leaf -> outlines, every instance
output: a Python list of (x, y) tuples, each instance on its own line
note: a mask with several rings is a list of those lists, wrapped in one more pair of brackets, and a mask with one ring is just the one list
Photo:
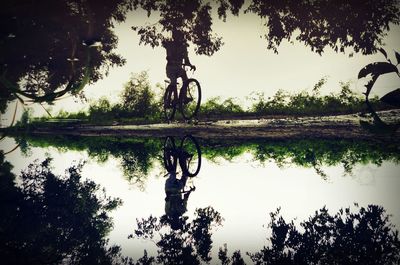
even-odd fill
[(395, 51), (395, 55), (397, 60), (397, 64), (400, 64), (400, 54), (399, 53)]
[(388, 93), (381, 98), (380, 101), (393, 106), (400, 107), (400, 88), (397, 89)]
[(388, 73), (393, 72), (397, 72), (398, 74), (398, 70), (397, 67), (389, 63), (385, 62), (377, 62), (369, 64), (368, 65), (361, 69), (358, 75), (358, 79), (365, 77), (370, 74), (373, 76), (377, 76)]
[(382, 48), (377, 49), (384, 55), (387, 60), (387, 55), (386, 51)]
[(369, 96), (371, 89), (372, 91), (372, 88), (378, 77), (379, 76), (375, 76), (375, 74), (372, 79), (365, 85), (366, 89), (366, 90), (365, 94), (368, 99), (368, 97)]

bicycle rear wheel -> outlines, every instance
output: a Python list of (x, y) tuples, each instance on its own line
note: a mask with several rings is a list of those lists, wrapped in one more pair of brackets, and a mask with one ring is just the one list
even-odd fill
[(188, 79), (181, 90), (179, 97), (179, 100), (180, 110), (183, 116), (186, 120), (189, 120), (196, 116), (199, 110), (201, 101), (201, 88), (199, 82), (195, 79)]
[(195, 176), (199, 173), (201, 165), (201, 152), (200, 147), (195, 138), (189, 135), (187, 135), (182, 139), (180, 149), (180, 153), (179, 162), (183, 172), (184, 173), (190, 177), (194, 177)]
[(177, 154), (175, 142), (173, 138), (169, 136), (165, 139), (164, 143), (163, 152), (163, 158), (164, 166), (168, 173), (169, 172), (176, 172), (177, 160), (176, 152)]
[(164, 95), (163, 101), (164, 115), (166, 120), (168, 121), (172, 121), (173, 118), (176, 111), (176, 106), (177, 98), (176, 100), (177, 93), (174, 92), (174, 90), (170, 84), (167, 88)]

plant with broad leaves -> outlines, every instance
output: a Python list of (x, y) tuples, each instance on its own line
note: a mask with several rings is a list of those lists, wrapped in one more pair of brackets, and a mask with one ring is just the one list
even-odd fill
[[(388, 62), (375, 62), (367, 65), (361, 69), (358, 75), (358, 79), (369, 77), (371, 78), (365, 86), (367, 91), (364, 93), (366, 97), (366, 101), (369, 102), (368, 97), (375, 83), (379, 77), (384, 74), (391, 73), (396, 73), (400, 79), (400, 75), (398, 67), (400, 63), (400, 54), (395, 51), (395, 55), (397, 63), (395, 65), (388, 56), (386, 51), (382, 47), (378, 50), (383, 54), (387, 61)], [(390, 92), (383, 96), (380, 100), (385, 103), (395, 106), (400, 107), (400, 87)]]

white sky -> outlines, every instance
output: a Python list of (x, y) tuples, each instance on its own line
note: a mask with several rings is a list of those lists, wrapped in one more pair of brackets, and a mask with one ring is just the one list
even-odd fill
[[(297, 42), (293, 44), (283, 41), (279, 48), (278, 55), (267, 49), (267, 41), (259, 37), (266, 30), (260, 18), (252, 14), (242, 14), (238, 17), (229, 16), (225, 23), (215, 17), (213, 28), (214, 32), (223, 37), (225, 45), (211, 57), (195, 55), (193, 50), (189, 51), (190, 60), (198, 68), (193, 77), (199, 80), (202, 86), (203, 100), (219, 95), (223, 99), (231, 97), (238, 98), (239, 102), (245, 105), (246, 97), (253, 92), (264, 92), (266, 96), (272, 96), (279, 88), (294, 92), (306, 89), (311, 89), (316, 82), (324, 76), (328, 76), (328, 82), (322, 89), (323, 94), (340, 91), (339, 81), (352, 81), (352, 89), (358, 92), (364, 92), (362, 82), (356, 81), (359, 70), (367, 64), (376, 61), (384, 61), (384, 57), (380, 53), (368, 57), (357, 53), (350, 59), (347, 54), (338, 54), (327, 48), (322, 56), (312, 52), (309, 48)], [(84, 89), (85, 93), (90, 100), (95, 100), (103, 96), (110, 98), (112, 102), (117, 101), (124, 83), (128, 80), (131, 73), (137, 73), (147, 69), (152, 84), (163, 83), (166, 78), (165, 71), (166, 62), (164, 49), (160, 47), (153, 49), (149, 46), (138, 45), (139, 37), (130, 27), (134, 25), (143, 25), (145, 22), (157, 19), (151, 17), (149, 20), (144, 12), (132, 11), (125, 22), (116, 26), (115, 31), (119, 39), (118, 51), (128, 62), (122, 67), (111, 69), (109, 76)], [(379, 79), (373, 92), (382, 95), (398, 87), (400, 82), (397, 76), (390, 74)], [(395, 62), (393, 49), (400, 49), (400, 26), (393, 26), (385, 41), (385, 48)], [(85, 108), (85, 104), (74, 102), (74, 98), (69, 98), (57, 102), (52, 108), (52, 114), (62, 109), (69, 111), (75, 111)], [(34, 112), (36, 117), (46, 114), (38, 105)]]

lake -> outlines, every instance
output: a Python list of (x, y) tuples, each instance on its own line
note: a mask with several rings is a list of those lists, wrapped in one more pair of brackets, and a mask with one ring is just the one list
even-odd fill
[[(113, 245), (119, 246), (118, 255), (132, 258), (136, 261), (146, 254), (161, 263), (174, 263), (178, 260), (184, 260), (182, 264), (207, 263), (220, 265), (225, 256), (230, 262), (243, 261), (248, 264), (256, 263), (270, 255), (284, 260), (290, 257), (312, 256), (303, 253), (313, 253), (320, 262), (324, 263), (324, 256), (341, 257), (346, 255), (346, 241), (361, 249), (365, 249), (367, 260), (385, 260), (389, 264), (394, 261), (388, 257), (400, 258), (394, 232), (400, 227), (400, 207), (398, 207), (400, 183), (399, 169), (400, 151), (396, 144), (343, 140), (312, 140), (270, 141), (261, 139), (247, 140), (231, 140), (190, 138), (189, 146), (179, 147), (183, 137), (173, 137), (175, 147), (165, 147), (165, 138), (72, 137), (52, 136), (17, 136), (2, 140), (1, 149), (6, 152), (18, 145), (17, 150), (5, 155), (5, 160), (13, 165), (11, 172), (16, 176), (12, 190), (19, 187), (26, 201), (32, 198), (48, 198), (42, 200), (36, 199), (29, 203), (41, 210), (29, 212), (25, 216), (42, 215), (52, 207), (51, 213), (45, 218), (40, 217), (39, 227), (48, 227), (42, 231), (29, 231), (30, 220), (21, 221), (17, 218), (24, 207), (16, 205), (14, 210), (3, 200), (4, 211), (10, 214), (3, 223), (8, 231), (20, 229), (12, 225), (26, 226), (26, 232), (15, 239), (3, 237), (7, 242), (35, 242), (36, 248), (21, 247), (20, 251), (39, 251), (59, 254), (58, 262), (72, 259), (77, 251), (84, 251), (79, 245), (86, 243), (72, 241), (70, 234), (84, 224), (74, 221), (61, 224), (58, 215), (73, 219), (75, 214), (84, 216), (88, 207), (95, 207), (81, 198), (88, 194), (122, 199), (118, 207), (97, 208), (81, 220), (94, 220), (93, 213), (103, 211), (95, 221), (111, 222), (98, 239), (106, 248)], [(65, 191), (68, 181), (46, 188), (53, 182), (45, 181), (35, 189), (27, 188), (28, 183), (34, 183), (37, 178), (21, 177), (21, 172), (36, 160), (41, 162), (50, 156), (49, 168), (54, 175), (64, 175), (67, 168), (82, 163), (79, 182), (90, 181), (99, 185), (99, 189), (84, 190), (76, 183), (74, 191), (82, 205), (65, 214), (58, 213), (63, 204), (52, 203), (46, 193), (51, 191), (56, 198), (69, 198)], [(201, 163), (197, 175), (185, 177), (193, 167), (197, 168), (200, 158)], [(62, 239), (54, 237), (54, 233), (62, 234)], [(9, 195), (4, 187), (3, 199)], [(43, 242), (52, 238), (58, 242)], [(370, 251), (381, 245), (380, 251)], [(32, 170), (30, 174), (38, 174), (38, 170)], [(88, 229), (81, 234), (91, 233)], [(369, 235), (367, 239), (359, 235)], [(34, 238), (43, 238), (36, 242)]]

